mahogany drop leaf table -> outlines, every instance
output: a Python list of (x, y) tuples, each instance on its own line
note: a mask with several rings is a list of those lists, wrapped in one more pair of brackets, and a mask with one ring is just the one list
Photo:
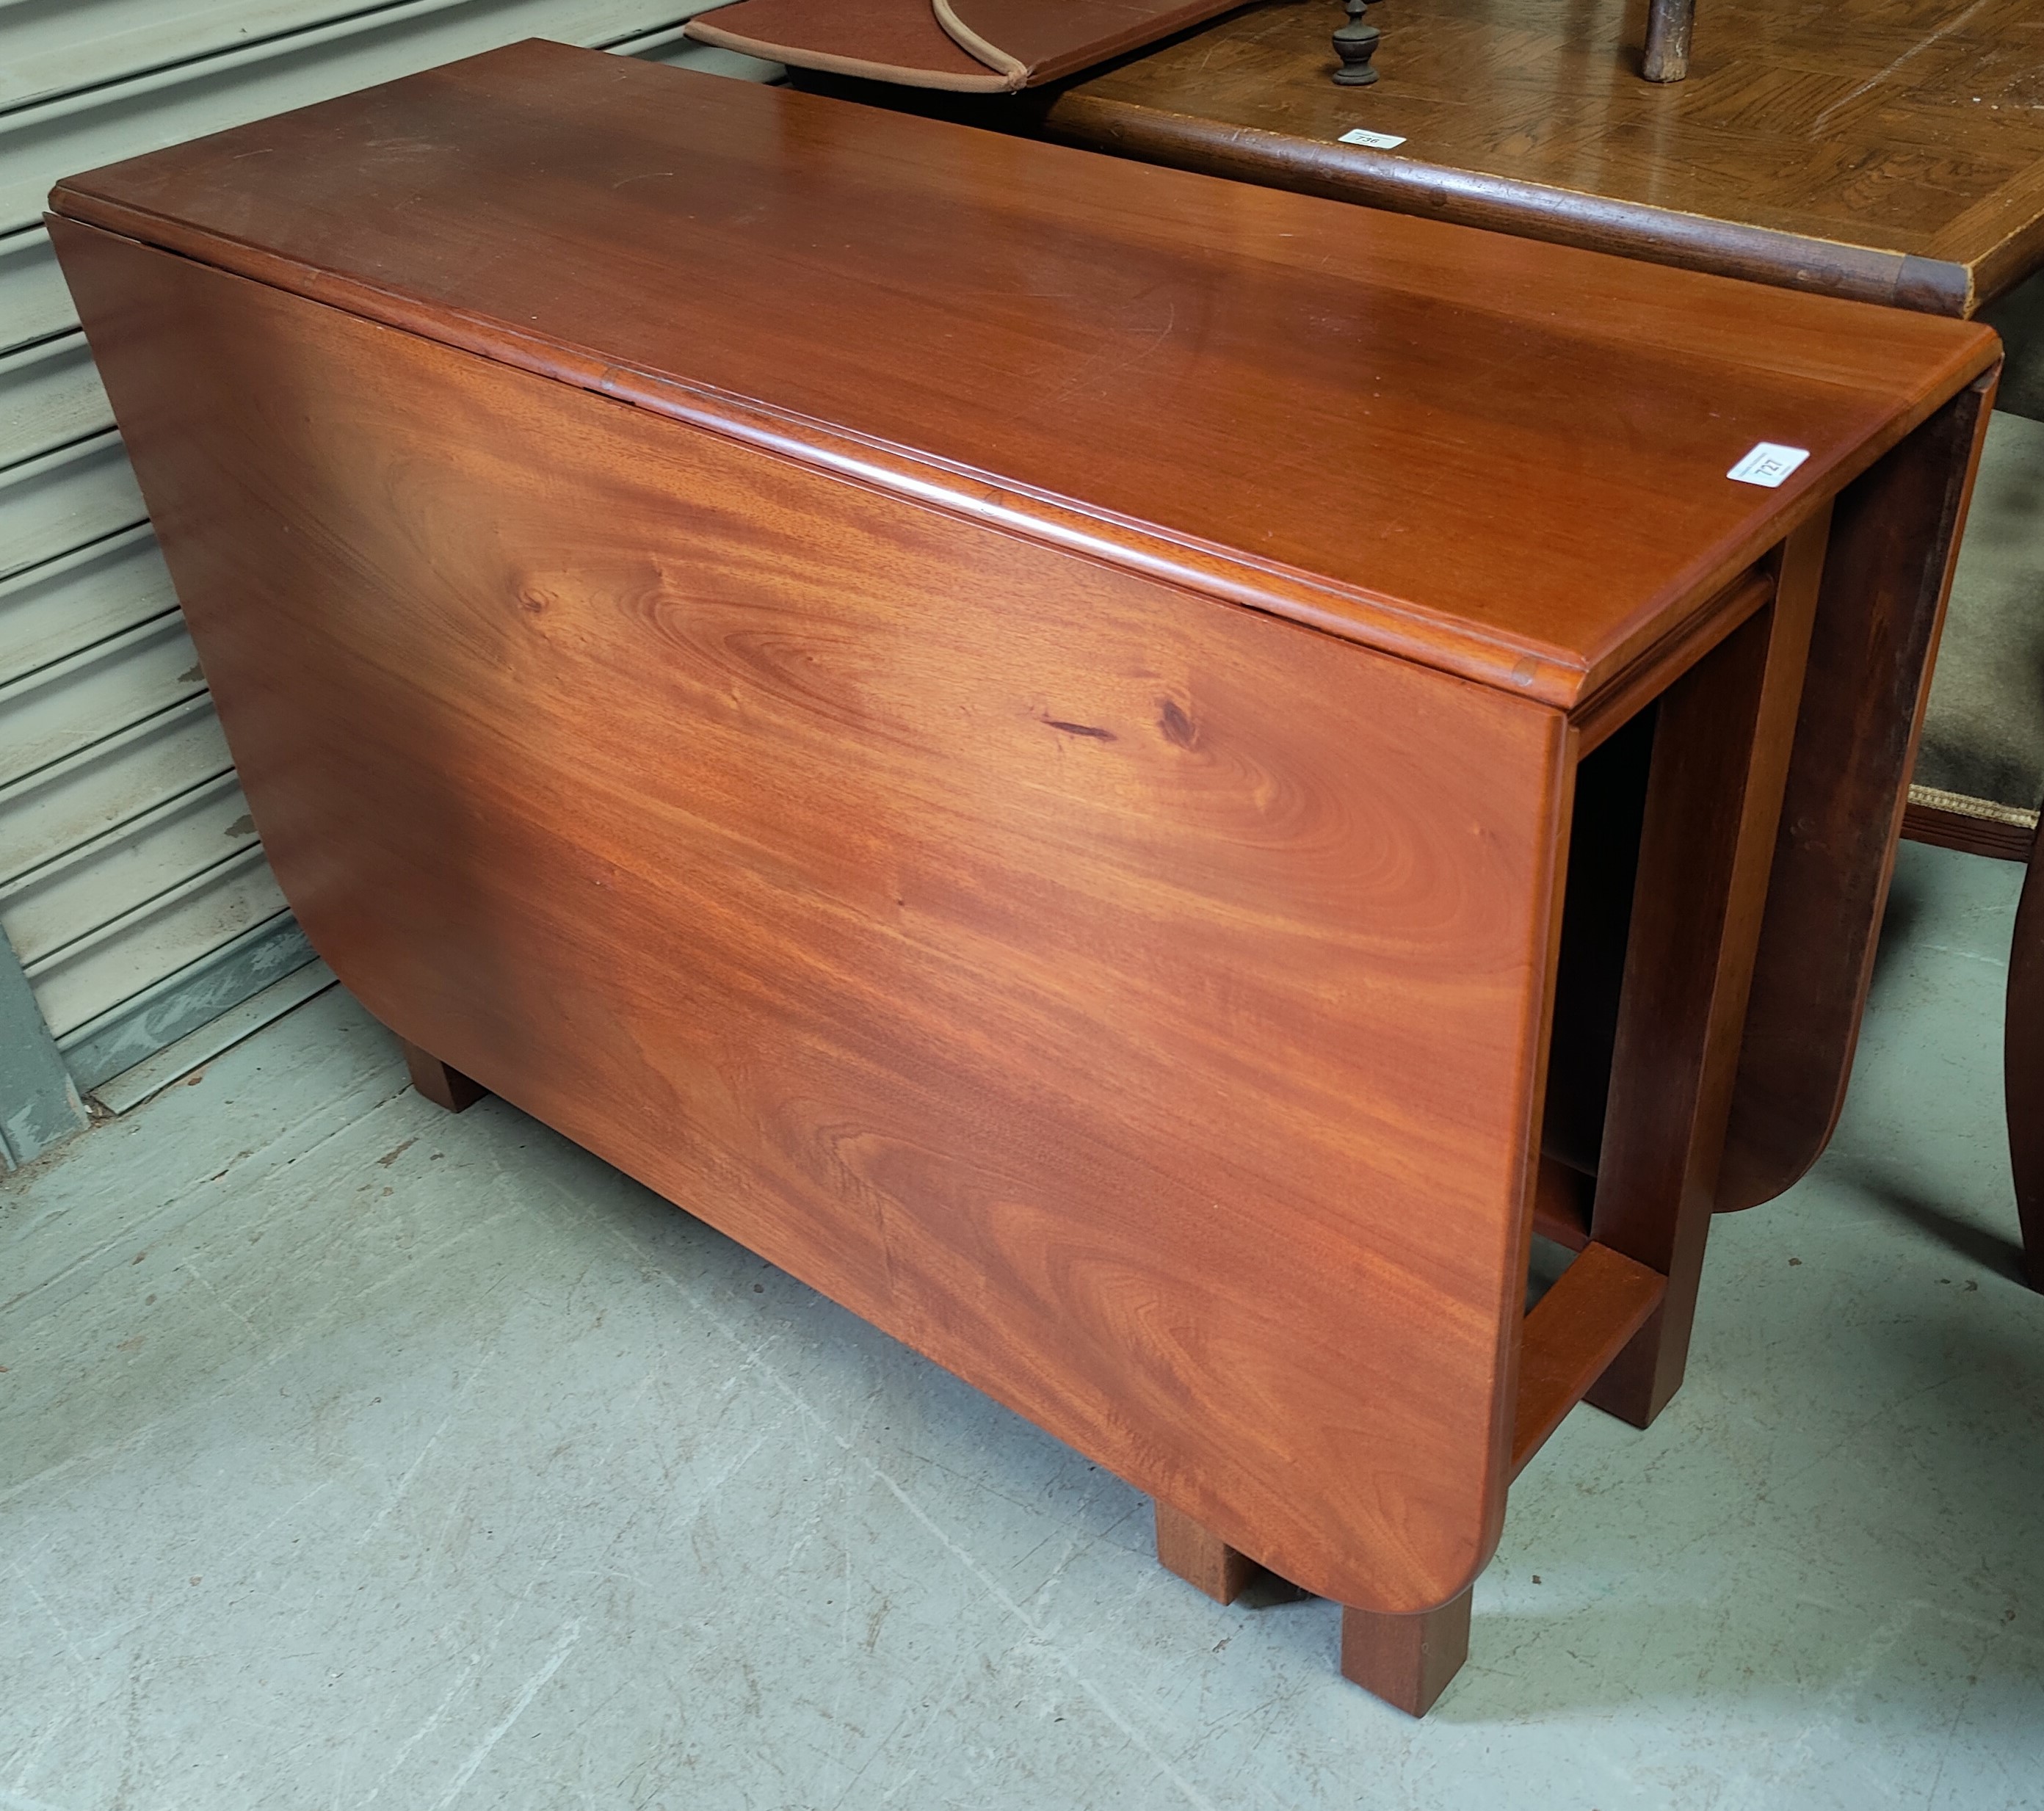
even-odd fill
[[(450, 1107), (495, 1091), (1150, 1492), (1166, 1562), (1223, 1598), (1260, 1566), (1346, 1606), (1343, 1669), (1415, 1713), (1452, 1676), (1514, 1472), (1583, 1397), (1643, 1425), (1678, 1385), (1755, 963), (1834, 900), (1781, 804), (1887, 783), (1879, 733), (1813, 737), (1800, 700), (1813, 633), (1848, 643), (1877, 598), (1912, 600), (1862, 657), (1918, 696), (1997, 350), (1984, 329), (1639, 264), (533, 42), (67, 180), (51, 221), (277, 875), (320, 953), (409, 1045), (421, 1089)], [(1581, 1253), (1527, 1314), (1535, 1218)], [(1817, 1068), (1858, 1002), (1829, 969)]]

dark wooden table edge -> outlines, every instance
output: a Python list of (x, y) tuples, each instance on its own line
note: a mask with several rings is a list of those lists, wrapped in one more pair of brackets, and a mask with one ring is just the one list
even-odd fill
[(1041, 130), (1059, 142), (1110, 154), (1552, 243), (1608, 252), (1750, 282), (1965, 319), (2000, 290), (1981, 293), (1973, 272), (1963, 264), (1712, 218), (1426, 162), (1418, 158), (1328, 142), (1302, 155), (1301, 139), (1066, 92), (1042, 112)]
[(1995, 304), (2044, 267), (2044, 210), (2007, 236), (1977, 263), (1973, 271), (1974, 313)]

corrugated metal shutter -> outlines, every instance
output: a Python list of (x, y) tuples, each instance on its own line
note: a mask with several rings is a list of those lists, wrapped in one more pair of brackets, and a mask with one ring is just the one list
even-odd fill
[(719, 0), (0, 0), (0, 923), (72, 1076), (90, 1090), (311, 957), (261, 855), (145, 512), (39, 217), (48, 189), (59, 177), (536, 35), (762, 80), (776, 67), (686, 42), (680, 26)]

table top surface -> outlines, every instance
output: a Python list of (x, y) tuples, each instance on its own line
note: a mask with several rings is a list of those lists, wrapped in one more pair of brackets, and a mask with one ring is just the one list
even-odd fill
[[(68, 180), (52, 198), (58, 212), (901, 492), (1563, 708), (1573, 708), (1696, 623), (1698, 612), (1800, 517), (1994, 361), (1993, 336), (1966, 324), (1765, 288), (1078, 152), (1064, 148), (533, 41)], [(1758, 441), (1808, 448), (1808, 459), (1777, 489), (1730, 481), (1726, 474)]]
[[(1271, 0), (1084, 80), (1066, 92), (1051, 120), (1066, 134), (1147, 155), (1155, 144), (1269, 134), (1316, 149), (1358, 127), (1405, 139), (1391, 154), (1338, 148), (1314, 167), (1324, 182), (1354, 182), (1358, 198), (1712, 269), (1969, 316), (2044, 263), (2044, 7), (2017, 0), (1700, 0), (1687, 81), (1654, 85), (1638, 74), (1644, 7), (1603, 0), (1392, 0), (1369, 15), (1383, 33), (1374, 86), (1336, 88), (1329, 33), (1343, 18), (1333, 0)], [(1281, 161), (1281, 146), (1247, 148)]]

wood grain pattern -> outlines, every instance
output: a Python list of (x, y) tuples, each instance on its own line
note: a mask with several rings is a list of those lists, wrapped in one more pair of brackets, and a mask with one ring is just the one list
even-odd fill
[[(845, 471), (1566, 709), (1586, 706), (1762, 556), (1793, 516), (1858, 473), (1996, 355), (1986, 330), (1785, 294), (1097, 158), (939, 123), (533, 42), (65, 182), (59, 210), (315, 297)], [(1758, 440), (1787, 439), (1812, 455), (1780, 492), (1730, 482), (1727, 470)], [(1374, 487), (1367, 521), (1355, 516), (1357, 474)]]
[[(1852, 81), (1848, 121), (1886, 84), (1881, 71), (1950, 19), (1908, 7), (1866, 29), (1858, 0), (1836, 14), (1727, 6), (1712, 25), (1753, 50), (1743, 63), (1715, 59), (1673, 100), (1640, 101), (1606, 20), (1585, 40), (1581, 9), (1514, 6), (1508, 13), (1401, 5), (1414, 44), (1447, 44), (1425, 99), (1369, 98), (1371, 121), (1418, 138), (1396, 157), (1335, 144), (1362, 103), (1327, 86), (1316, 59), (1331, 64), (1312, 10), (1281, 1), (1250, 10), (1068, 90), (1051, 106), (1046, 129), (1070, 141), (1222, 175), (1863, 299), (1966, 311), (2044, 255), (2028, 219), (2044, 205), (2044, 144), (2025, 109), (1990, 102), (1991, 121), (1931, 97), (1919, 129), (2015, 133), (2019, 155), (1994, 169), (2015, 186), (1996, 205), (1971, 190), (1966, 205), (1999, 232), (1972, 275), (1927, 285), (1927, 240), (1901, 251), (1855, 247), (1850, 221), (1758, 205), (1771, 192), (1718, 125), (1684, 127), (1692, 106), (1718, 120), (1720, 96), (1748, 79), (1763, 84), (1783, 32), (1816, 35), (1788, 47), (1798, 75), (1785, 95), (1838, 101), (1837, 82), (1874, 47), (1884, 59)], [(1844, 493), (1814, 645), (1720, 1183), (1720, 1206), (1739, 1209), (1773, 1199), (1806, 1172), (1829, 1140), (1848, 1079), (1936, 639), (1991, 389), (1961, 396)], [(1856, 167), (1878, 172), (1894, 155), (1941, 179), (1827, 183), (1788, 118), (1735, 106), (1730, 117), (1819, 209), (1843, 206), (1894, 224), (1884, 209), (1946, 206), (1954, 194), (1926, 144), (1897, 152), (1886, 142), (1852, 152)], [(1595, 1062), (1558, 1065), (1563, 1136), (1586, 1168), (1581, 1134), (1601, 1124), (1601, 1103), (1574, 1085), (1602, 1069)], [(1478, 157), (1477, 143), (1508, 148), (1529, 183), (1463, 178), (1435, 159)], [(1965, 80), (2010, 82), (2029, 40), (2019, 31), (1966, 66)], [(1644, 104), (1654, 107), (1650, 132), (1605, 133), (1604, 121)], [(1594, 138), (1563, 124), (1584, 106), (1600, 124)], [(1609, 1030), (1562, 1023), (1564, 1041)]]
[[(1831, 0), (1825, 6), (1712, 0), (1684, 81), (1661, 86), (1639, 79), (1644, 8), (1608, 0), (1399, 0), (1376, 60), (1383, 78), (1363, 96), (1333, 87), (1325, 6), (1316, 0), (1272, 0), (1072, 85), (1051, 102), (1033, 129), (1120, 155), (1776, 285), (1969, 317), (2044, 262), (2044, 43), (2031, 0)], [(1407, 140), (1389, 153), (1339, 144), (1340, 134), (1358, 125)]]
[(1557, 712), (889, 498), (652, 416), (60, 221), (57, 232), (274, 865), (309, 934), (353, 992), (399, 1031), (1314, 1591), (1371, 1608), (1424, 1610), (1455, 1595), (1488, 1557), (1502, 1513), (1511, 1418), (1505, 1380), (1520, 1308), (1566, 725)]
[[(1646, 268), (1081, 156), (914, 119), (532, 44), (65, 183), (60, 205), (284, 287), (1141, 573), (1230, 598), (1575, 711), (1587, 733), (1662, 660), (1691, 657), (1704, 595), (1743, 572), (1816, 487), (1865, 463), (1994, 351), (1985, 334)], [(1827, 600), (1761, 964), (1785, 984), (1760, 989), (1725, 1171), (1731, 1205), (1769, 1198), (1821, 1150), (1848, 1068), (1924, 667), (1966, 470), (1950, 412), (1847, 490), (1835, 594)], [(1821, 448), (1785, 493), (1751, 490), (1722, 478), (1736, 450), (1783, 435)], [(1356, 473), (1374, 486), (1366, 531), (1355, 532)], [(798, 297), (831, 296), (830, 333)]]

